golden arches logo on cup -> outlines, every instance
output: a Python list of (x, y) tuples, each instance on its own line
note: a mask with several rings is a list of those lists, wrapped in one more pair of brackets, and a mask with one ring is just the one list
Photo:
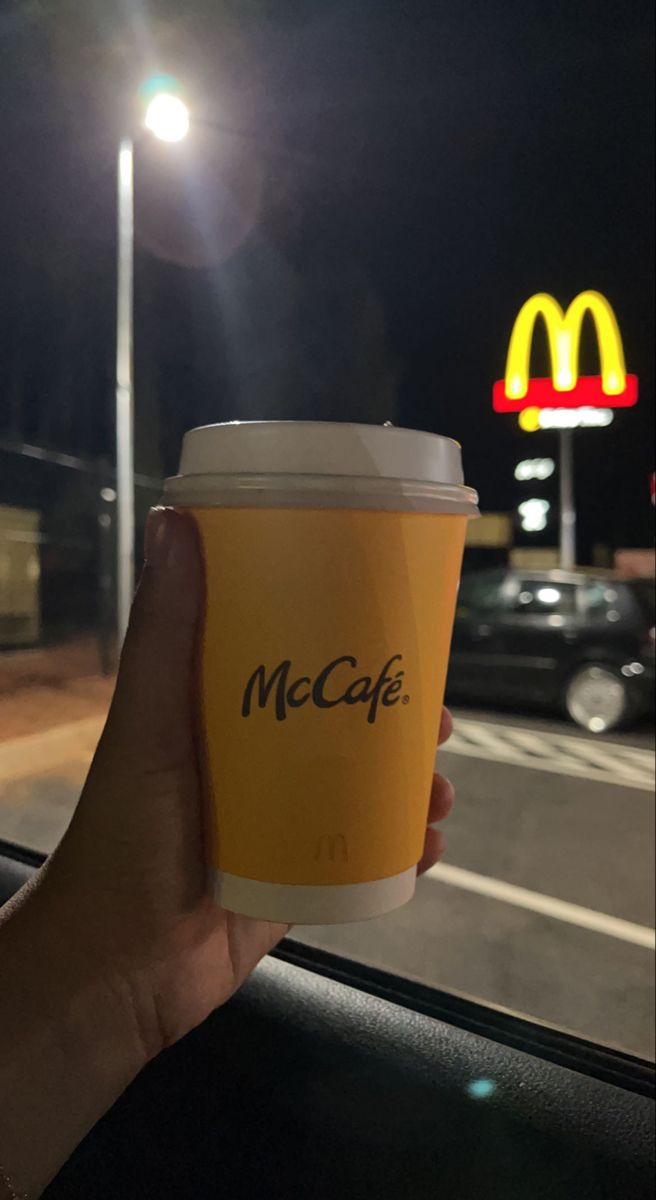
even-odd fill
[(198, 526), (205, 564), (206, 610), (200, 658), (199, 699), (208, 805), (213, 817), (213, 858), (218, 902), (230, 910), (273, 920), (309, 923), (361, 919), (393, 908), (411, 898), (423, 842), (467, 519), (477, 513), (475, 492), (463, 485), (460, 447), (449, 439), (408, 430), (331, 423), (263, 422), (206, 427), (185, 436), (179, 476), (166, 482), (165, 502), (191, 511)]

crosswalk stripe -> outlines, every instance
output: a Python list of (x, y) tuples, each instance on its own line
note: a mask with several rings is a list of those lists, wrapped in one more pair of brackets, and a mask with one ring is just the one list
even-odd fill
[(594, 740), (485, 722), (458, 717), (453, 735), (440, 752), (507, 763), (524, 767), (647, 791), (653, 791), (655, 784), (654, 756), (650, 751)]
[(481, 722), (462, 720), (458, 720), (456, 731), (470, 740), (477, 741), (481, 744), (494, 746), (496, 740), (495, 735), (496, 730), (494, 726)]
[(653, 770), (656, 759), (653, 751), (648, 751), (645, 758), (645, 752), (630, 747), (616, 746), (614, 748), (620, 759), (639, 766), (645, 764)]
[[(499, 753), (501, 742), (494, 726), (485, 727), (481, 724), (467, 723), (459, 721), (448, 744), (448, 748), (452, 749), (456, 746), (461, 747), (464, 754), (469, 747), (473, 750), (477, 748), (493, 758)], [(518, 748), (514, 748), (510, 743), (504, 740), (502, 749), (510, 761), (523, 762), (525, 756)]]
[(603, 913), (566, 901), (446, 863), (438, 863), (425, 872), (424, 878), (460, 888), (608, 936), (651, 950), (656, 949), (656, 931), (648, 927)]
[(644, 762), (653, 763), (655, 751), (626, 745), (597, 738), (588, 738), (557, 732), (543, 731), (541, 736), (556, 741), (565, 748), (580, 745), (582, 741), (593, 749), (611, 750), (618, 755), (630, 757), (639, 763)]
[(634, 778), (645, 779), (645, 773), (641, 767), (627, 762), (622, 762), (618, 756), (608, 752), (602, 747), (595, 744), (591, 747), (587, 741), (581, 740), (580, 744), (575, 743), (568, 748), (568, 753), (576, 756), (594, 767), (600, 766), (615, 774), (621, 773)]
[(512, 743), (519, 745), (520, 748), (528, 750), (531, 754), (541, 758), (548, 757), (550, 752), (550, 748), (548, 744), (536, 734), (525, 730), (514, 728), (508, 728), (504, 730), (504, 736), (509, 738)]

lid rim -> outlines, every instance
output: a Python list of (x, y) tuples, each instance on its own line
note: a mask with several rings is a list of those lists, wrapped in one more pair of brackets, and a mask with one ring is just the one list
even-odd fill
[(448, 488), (475, 494), (475, 489), (464, 483), (454, 483), (448, 480), (428, 479), (421, 477), (341, 474), (334, 472), (308, 471), (237, 471), (206, 471), (195, 473), (181, 473), (164, 478), (164, 486), (187, 482), (193, 487), (202, 481), (202, 486), (208, 486), (214, 481), (228, 481), (236, 482), (238, 486), (242, 480), (244, 485), (258, 486), (255, 481), (261, 481), (261, 487), (273, 480), (275, 484), (283, 480), (308, 481), (331, 481), (336, 487), (340, 484), (349, 485), (365, 483), (384, 488), (388, 484), (392, 489), (404, 485), (415, 485), (421, 487)]
[(464, 485), (460, 447), (457, 442), (441, 434), (399, 427), (340, 422), (290, 421), (231, 422), (201, 426), (187, 432), (184, 437), (178, 476), (190, 479), (212, 474), (220, 476), (256, 474), (293, 477), (304, 476), (401, 481), (412, 480), (458, 487)]
[(202, 475), (169, 477), (164, 483), (163, 502), (184, 507), (238, 507), (242, 506), (283, 507), (304, 507), (382, 508), (392, 511), (416, 510), (456, 512), (473, 517), (478, 515), (478, 496), (475, 490), (464, 485), (421, 480), (408, 480), (371, 477), (274, 474), (207, 473)]

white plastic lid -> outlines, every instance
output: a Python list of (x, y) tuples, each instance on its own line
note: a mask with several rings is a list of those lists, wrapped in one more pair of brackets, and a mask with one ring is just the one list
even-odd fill
[(341, 476), (398, 480), (413, 480), (457, 486), (464, 484), (460, 444), (451, 439), (435, 434), (387, 426), (311, 421), (257, 421), (222, 423), (193, 429), (184, 436), (178, 479), (192, 476), (262, 474)]

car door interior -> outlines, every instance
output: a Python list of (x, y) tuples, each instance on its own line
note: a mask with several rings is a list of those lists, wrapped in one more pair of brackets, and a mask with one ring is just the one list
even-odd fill
[[(238, 994), (189, 1036), (155, 1060), (92, 1131), (46, 1191), (47, 1200), (136, 1200), (141, 1197), (246, 1200), (261, 1197), (382, 1200), (497, 1198), (501, 1200), (639, 1200), (652, 1192), (653, 1073), (650, 1064), (509, 1014), (288, 941), (262, 963)], [(7, 899), (39, 865), (39, 856), (0, 842), (0, 903)]]

